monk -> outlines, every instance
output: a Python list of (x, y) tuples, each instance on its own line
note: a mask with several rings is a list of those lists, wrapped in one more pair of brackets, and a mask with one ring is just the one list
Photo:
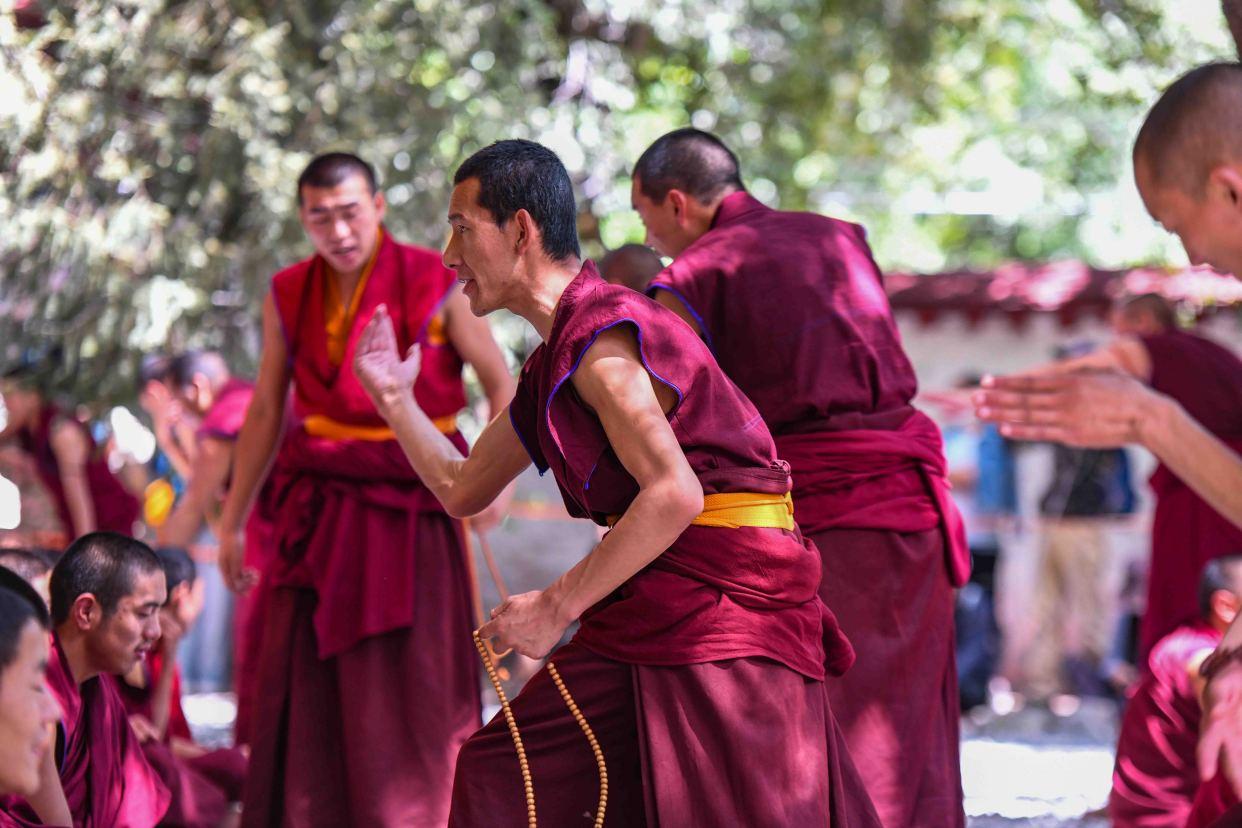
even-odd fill
[[(1098, 447), (1138, 444), (1147, 448), (1174, 474), (1222, 516), (1242, 527), (1242, 458), (1194, 418), (1179, 402), (1120, 371), (1052, 370), (1035, 375), (985, 379), (983, 389), (974, 396), (979, 417), (999, 423), (1003, 434), (1014, 439), (1045, 440)], [(1209, 264), (1223, 273), (1242, 274), (1242, 63), (1213, 63), (1193, 69), (1169, 87), (1148, 114), (1134, 146), (1135, 180), (1150, 214), (1179, 237), (1193, 264)], [(1220, 771), (1235, 790), (1242, 789), (1242, 623), (1234, 621), (1218, 650), (1202, 667), (1210, 676), (1204, 693), (1205, 715), (1198, 756), (1201, 775), (1211, 780)], [(1234, 4), (1236, 30), (1242, 33), (1242, 4)]]
[(129, 671), (149, 653), (160, 636), (159, 610), (166, 600), (164, 576), (157, 557), (145, 544), (117, 533), (89, 533), (71, 544), (53, 570), (51, 582), (53, 628), (47, 683), (59, 707), (58, 732), (50, 777), (45, 771), (36, 795), (5, 802), (1, 810), (17, 825), (73, 825), (149, 828), (159, 822), (169, 807), (169, 792), (145, 759), (113, 678)]
[[(233, 376), (222, 358), (216, 353), (191, 351), (171, 359), (162, 380), (179, 407), (192, 413), (200, 421), (195, 436), (194, 464), (186, 480), (185, 489), (167, 520), (157, 529), (159, 544), (185, 548), (194, 540), (204, 522), (214, 524), (234, 466), (234, 448), (254, 392), (254, 384)], [(240, 598), (234, 609), (235, 650), (234, 657), (234, 681), (238, 701), (235, 731), (238, 743), (249, 744), (262, 628), (271, 581), (260, 578), (255, 588)], [(247, 521), (244, 536), (243, 566), (261, 574), (266, 571), (275, 555), (273, 489), (270, 481), (263, 487)]]
[(681, 316), (702, 337), (725, 372), (753, 402), (775, 437), (778, 455), (791, 464), (797, 520), (824, 557), (820, 597), (836, 611), (860, 656), (850, 672), (829, 686), (832, 706), (882, 821), (887, 827), (964, 825), (959, 764), (959, 715), (953, 623), (954, 589), (968, 579), (970, 563), (963, 526), (949, 495), (940, 432), (928, 417), (911, 407), (917, 381), (902, 345), (862, 227), (811, 213), (776, 212), (744, 190), (736, 157), (717, 137), (696, 129), (681, 129), (661, 137), (636, 161), (631, 199), (646, 227), (648, 243), (674, 261), (650, 283), (651, 296)]
[(56, 559), (53, 554), (45, 550), (10, 548), (0, 550), (0, 565), (19, 575), (34, 588), (46, 605), (50, 605), (50, 575)]
[(230, 804), (240, 802), (247, 761), (241, 748), (209, 750), (195, 743), (181, 704), (180, 677), (176, 662), (177, 647), (201, 610), (201, 598), (194, 593), (195, 563), (183, 549), (167, 547), (155, 550), (165, 575), (169, 599), (160, 611), (161, 637), (146, 660), (138, 664), (117, 683), (134, 729), (140, 738), (145, 756), (170, 791), (172, 801), (162, 824), (208, 828), (230, 824), (235, 816)]
[(8, 370), (0, 381), (0, 394), (4, 399), (8, 420), (0, 439), (11, 438), (35, 459), (40, 476), (55, 502), (63, 526), (69, 529), (69, 537), (77, 537), (97, 530), (110, 531), (131, 535), (140, 510), (138, 501), (109, 470), (106, 459), (98, 451), (84, 424), (64, 414), (46, 398), (39, 386), (36, 366), (24, 365)]
[(1127, 704), (1118, 743), (1109, 811), (1114, 828), (1154, 828), (1185, 824), (1200, 784), (1195, 753), (1201, 716), (1200, 695), (1203, 684), (1198, 667), (1220, 641), (1223, 634), (1242, 608), (1242, 554), (1217, 557), (1205, 565), (1198, 590), (1199, 616), (1162, 638), (1151, 652), (1149, 668)]
[(622, 285), (640, 293), (646, 293), (649, 284), (664, 267), (663, 263), (658, 254), (648, 246), (630, 243), (622, 246), (605, 254), (599, 264), (599, 271), (602, 278), (609, 283)]
[(264, 308), (264, 345), (255, 389), (233, 452), (232, 478), (219, 522), (222, 573), (235, 589), (252, 586), (256, 573), (243, 565), (243, 528), (280, 440), (288, 391), (292, 385), (294, 426), (289, 427), (271, 481), (278, 517), (272, 536), (276, 553), (264, 576), (269, 588), (257, 678), (262, 691), (252, 711), (251, 764), (244, 796), (244, 825), (439, 826), (447, 819), (455, 755), (480, 720), (479, 665), (471, 640), (472, 593), (460, 524), (451, 519), (410, 467), (399, 445), (350, 369), (364, 323), (381, 303), (390, 308), (402, 350), (421, 343), (427, 365), (413, 391), (448, 439), (465, 451), (455, 418), (466, 401), (461, 371), (472, 363), (494, 413), (507, 406), (515, 384), (485, 321), (473, 316), (454, 276), (433, 251), (400, 243), (382, 226), (385, 203), (370, 165), (353, 155), (333, 152), (312, 160), (297, 181), (300, 218), (316, 254), (275, 274)]
[[(40, 770), (49, 764), (45, 758), (50, 754), (58, 710), (46, 684), (48, 655), (47, 638), (50, 622), (47, 608), (38, 594), (21, 576), (7, 569), (0, 568), (0, 803), (8, 796), (30, 797), (36, 795), (41, 781)], [(8, 825), (2, 804), (0, 806), (0, 826)]]
[(819, 562), (791, 518), (789, 473), (753, 406), (719, 370), (706, 348), (676, 317), (636, 292), (601, 281), (593, 264), (581, 260), (569, 174), (554, 153), (530, 141), (508, 140), (491, 145), (467, 159), (455, 173), (444, 262), (455, 270), (475, 315), (505, 308), (531, 322), (543, 341), (525, 364), (513, 403), (486, 427), (468, 458), (440, 432), (410, 386), (424, 369), (419, 348), (401, 350), (387, 307), (377, 309), (357, 350), (355, 372), (396, 434), (415, 470), (451, 515), (467, 516), (485, 507), (530, 463), (553, 473), (570, 513), (613, 528), (592, 552), (545, 590), (510, 596), (478, 632), (480, 638), (530, 657), (544, 657), (575, 619), (580, 629), (550, 657), (574, 703), (568, 710), (549, 667), (538, 672), (512, 704), (534, 788), (526, 795), (504, 716), (499, 716), (467, 741), (457, 757), (451, 826), (525, 826), (530, 808), (546, 826), (588, 823), (602, 789), (597, 761), (572, 711), (579, 711), (598, 740), (607, 774), (606, 825), (877, 825), (876, 818), (842, 743), (825, 693), (825, 672), (845, 669), (852, 653), (818, 594)]

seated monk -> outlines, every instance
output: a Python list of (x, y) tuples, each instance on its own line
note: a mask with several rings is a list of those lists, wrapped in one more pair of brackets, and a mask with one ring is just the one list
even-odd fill
[[(47, 689), (45, 680), (48, 657), (47, 634), (50, 624), (47, 608), (33, 588), (16, 573), (0, 567), (0, 796), (34, 796), (40, 787), (41, 768), (52, 766), (46, 761), (51, 752), (53, 729), (59, 711)], [(0, 809), (0, 826), (7, 825), (4, 813)]]
[(505, 308), (529, 320), (544, 341), (526, 361), (513, 402), (485, 428), (468, 457), (439, 431), (410, 389), (422, 369), (420, 347), (401, 348), (386, 306), (379, 305), (357, 345), (354, 372), (393, 431), (419, 477), (450, 514), (464, 517), (484, 509), (530, 464), (553, 474), (570, 513), (612, 527), (593, 551), (544, 590), (510, 596), (477, 633), (480, 653), (486, 640), (536, 659), (549, 653), (570, 624), (580, 619), (578, 631), (525, 686), (511, 706), (466, 741), (457, 756), (449, 825), (483, 827), (591, 824), (689, 826), (872, 826), (880, 824), (837, 728), (826, 690), (827, 675), (846, 669), (853, 653), (817, 592), (821, 562), (792, 519), (790, 472), (753, 405), (723, 374), (705, 345), (676, 315), (635, 291), (604, 283), (591, 262), (581, 260), (570, 177), (555, 154), (534, 142), (510, 139), (480, 150), (457, 170), (448, 212), (451, 234), (442, 260), (455, 270), (475, 316)]
[(177, 646), (202, 609), (202, 599), (193, 589), (196, 575), (193, 560), (180, 548), (162, 548), (155, 550), (162, 563), (168, 587), (168, 601), (160, 611), (161, 636), (148, 659), (138, 663), (117, 682), (132, 725), (142, 743), (143, 753), (172, 793), (171, 803), (162, 825), (210, 828), (235, 822), (237, 814), (230, 804), (240, 802), (247, 762), (245, 752), (236, 748), (209, 750), (194, 742), (181, 703), (180, 676), (176, 661)]
[(38, 549), (10, 548), (0, 550), (0, 566), (8, 569), (20, 576), (34, 588), (46, 606), (50, 605), (50, 575), (56, 560), (56, 555), (48, 550)]
[(1152, 651), (1148, 669), (1127, 706), (1121, 727), (1109, 806), (1110, 816), (1116, 828), (1152, 828), (1185, 824), (1201, 782), (1195, 754), (1201, 717), (1200, 698), (1203, 683), (1199, 675), (1199, 665), (1217, 645), (1242, 604), (1242, 554), (1218, 558), (1206, 564), (1199, 588), (1200, 620), (1183, 625), (1159, 641)]
[(112, 676), (127, 672), (148, 653), (160, 636), (159, 610), (166, 600), (164, 576), (159, 560), (146, 544), (115, 533), (89, 533), (71, 544), (53, 570), (51, 581), (53, 631), (46, 682), (59, 707), (58, 732), (50, 777), (45, 775), (35, 795), (4, 801), (0, 811), (14, 826), (67, 825), (118, 828), (149, 828), (159, 822), (169, 807), (169, 792), (145, 759)]

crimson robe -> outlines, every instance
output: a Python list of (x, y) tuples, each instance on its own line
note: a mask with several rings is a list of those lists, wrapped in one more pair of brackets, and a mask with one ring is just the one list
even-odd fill
[(967, 581), (970, 565), (963, 524), (949, 496), (940, 433), (927, 417), (909, 405), (918, 387), (861, 226), (813, 214), (773, 211), (743, 191), (724, 198), (709, 230), (654, 279), (648, 291), (668, 290), (687, 307), (721, 368), (751, 399), (775, 437), (778, 454), (792, 466), (795, 517), (824, 557), (820, 596), (833, 608), (858, 652), (857, 662), (841, 680), (829, 684), (832, 706), (883, 823), (894, 828), (907, 825), (964, 826), (959, 758), (959, 715), (953, 629), (953, 587)]
[(165, 668), (173, 670), (169, 720), (163, 741), (150, 741), (142, 745), (143, 754), (171, 793), (170, 806), (162, 824), (190, 828), (215, 828), (228, 813), (231, 803), (240, 801), (247, 763), (244, 753), (238, 748), (219, 749), (191, 758), (178, 757), (172, 752), (171, 739), (193, 740), (181, 703), (180, 675), (176, 663), (166, 664), (157, 645), (144, 667), (145, 681), (144, 687), (134, 687), (121, 678), (116, 682), (128, 715), (140, 715), (153, 720), (153, 692)]
[[(112, 676), (97, 676), (78, 685), (74, 680), (57, 635), (53, 632), (46, 683), (62, 712), (55, 748), (60, 780), (76, 828), (150, 828), (162, 820), (169, 806), (169, 792), (147, 761), (128, 720), (128, 715)], [(27, 803), (11, 796), (0, 807), (18, 826), (33, 826), (42, 824)]]
[[(1242, 551), (1242, 530), (1219, 514), (1162, 464), (1156, 470), (1150, 480), (1156, 499), (1152, 528), (1152, 542), (1147, 602), (1139, 633), (1139, 665), (1144, 666), (1152, 646), (1175, 628), (1199, 617), (1198, 586), (1204, 565), (1212, 559)], [(1182, 331), (1170, 331), (1142, 339), (1152, 363), (1151, 387), (1177, 401), (1195, 421), (1238, 451), (1242, 451), (1242, 361), (1232, 351), (1202, 337)]]
[[(268, 594), (271, 588), (270, 579), (261, 578), (258, 585), (236, 602), (234, 610), (234, 683), (237, 699), (237, 713), (235, 725), (236, 741), (240, 744), (248, 744), (257, 681), (259, 650)], [(218, 392), (209, 410), (204, 414), (197, 431), (198, 439), (216, 439), (236, 443), (254, 392), (253, 383), (238, 379), (230, 379)], [(261, 488), (254, 507), (246, 523), (244, 557), (245, 565), (263, 574), (275, 556), (273, 486), (269, 478)]]
[(1202, 710), (1187, 666), (1195, 656), (1205, 650), (1215, 649), (1223, 635), (1202, 621), (1179, 628), (1161, 640), (1151, 654), (1149, 671), (1143, 677), (1126, 707), (1120, 730), (1108, 813), (1115, 828), (1158, 828), (1162, 826), (1185, 824), (1200, 784), (1196, 754)]
[[(692, 525), (653, 562), (584, 614), (573, 640), (550, 656), (601, 744), (608, 767), (609, 825), (878, 825), (873, 809), (839, 737), (824, 687), (825, 661), (840, 669), (848, 663), (848, 645), (818, 595), (819, 556), (797, 530), (748, 527), (729, 529)], [(633, 329), (646, 370), (679, 397), (669, 421), (705, 493), (750, 492), (780, 495), (789, 491), (788, 467), (776, 458), (772, 439), (752, 405), (720, 371), (703, 344), (674, 315), (633, 291), (604, 283), (589, 261), (560, 297), (551, 337), (527, 360), (510, 413), (513, 426), (540, 472), (552, 471), (570, 514), (606, 524), (608, 516), (624, 513), (639, 491), (609, 443), (600, 421), (567, 383), (598, 334), (619, 324)], [(512, 702), (532, 771), (539, 817), (546, 825), (570, 825), (594, 810), (598, 791), (596, 761), (544, 668)], [(521, 779), (505, 722), (499, 715), (464, 745), (458, 761), (450, 826), (525, 825)]]
[[(325, 325), (327, 267), (318, 255), (274, 275), (271, 288), (287, 346), (293, 380), (293, 426), (289, 430), (272, 474), (275, 556), (266, 573), (271, 589), (265, 614), (251, 740), (251, 764), (243, 799), (245, 824), (442, 825), (447, 817), (454, 756), (480, 718), (478, 662), (471, 640), (471, 591), (461, 531), (414, 473), (396, 440), (337, 439), (310, 434), (306, 418), (323, 416), (352, 429), (385, 427), (351, 368), (358, 337), (379, 303), (388, 307), (402, 352), (417, 341), (423, 345), (423, 365), (413, 393), (433, 419), (457, 414), (464, 402), (460, 358), (447, 342), (434, 342), (427, 332), (456, 278), (433, 251), (396, 243), (385, 232), (363, 289), (340, 364), (329, 358)], [(466, 444), (455, 432), (451, 437), (463, 451)]]
[[(86, 427), (76, 421), (70, 420), (74, 427), (79, 428), (89, 446), (89, 455), (84, 469), (90, 497), (94, 507), (97, 530), (116, 532), (131, 537), (141, 509), (138, 498), (128, 492), (108, 467), (106, 458), (98, 451)], [(84, 533), (74, 523), (61, 478), (59, 466), (51, 444), (51, 431), (55, 422), (64, 416), (55, 406), (45, 404), (34, 427), (23, 429), (18, 433), (20, 444), (35, 460), (39, 475), (55, 502), (63, 526), (74, 539)]]

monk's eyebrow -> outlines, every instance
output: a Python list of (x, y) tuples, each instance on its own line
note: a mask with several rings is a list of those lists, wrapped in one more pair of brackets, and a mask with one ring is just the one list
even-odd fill
[(464, 215), (459, 212), (455, 212), (448, 215), (447, 220), (450, 223), (457, 221), (462, 221), (465, 219)]

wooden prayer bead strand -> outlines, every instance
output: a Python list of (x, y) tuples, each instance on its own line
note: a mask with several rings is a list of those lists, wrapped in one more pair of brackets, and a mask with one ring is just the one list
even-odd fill
[(567, 706), (585, 735), (596, 760), (599, 774), (600, 790), (594, 828), (603, 828), (608, 796), (608, 780), (605, 759), (601, 748), (588, 722), (576, 704), (553, 663), (549, 661), (546, 665), (550, 675)]
[(473, 634), (473, 639), (497, 696), (515, 747), (522, 777), (527, 809), (529, 828), (537, 828), (536, 804), (532, 777), (519, 731), (487, 645), (483, 641), (476, 630)]

